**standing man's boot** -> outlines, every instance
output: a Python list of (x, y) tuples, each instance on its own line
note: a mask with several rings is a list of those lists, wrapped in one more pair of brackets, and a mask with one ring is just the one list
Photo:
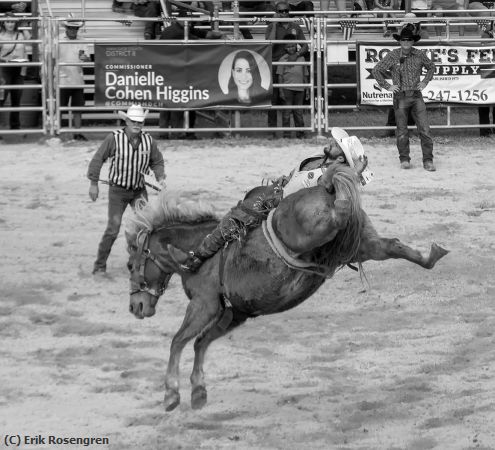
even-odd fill
[(191, 272), (196, 272), (205, 260), (215, 255), (219, 249), (225, 245), (226, 241), (223, 235), (221, 228), (217, 227), (212, 233), (207, 235), (196, 250), (188, 252), (187, 253), (169, 244), (167, 247), (169, 253), (171, 257), (179, 266), (182, 271)]

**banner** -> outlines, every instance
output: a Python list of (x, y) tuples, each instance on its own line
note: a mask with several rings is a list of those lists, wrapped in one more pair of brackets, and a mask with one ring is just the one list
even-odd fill
[[(425, 52), (436, 65), (434, 78), (423, 91), (423, 99), (427, 102), (457, 103), (478, 105), (495, 103), (495, 44), (488, 45), (474, 44), (444, 43), (427, 42), (415, 44), (415, 47)], [(372, 75), (372, 70), (376, 64), (397, 46), (392, 44), (358, 42), (357, 47), (357, 66), (358, 96), (361, 105), (392, 105), (392, 93), (380, 87)], [(387, 81), (391, 82), (391, 77), (387, 76)]]
[(271, 105), (272, 91), (271, 60), (271, 44), (243, 44), (239, 45), (185, 44), (162, 44), (95, 44), (95, 106), (113, 106), (120, 107), (139, 104), (145, 107), (175, 109), (195, 109), (218, 106), (225, 107), (254, 107)]

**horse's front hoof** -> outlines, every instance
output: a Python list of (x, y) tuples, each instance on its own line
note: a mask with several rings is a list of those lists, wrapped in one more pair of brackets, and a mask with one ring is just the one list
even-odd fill
[(192, 409), (200, 409), (204, 407), (207, 402), (207, 392), (204, 386), (197, 386), (192, 390), (191, 397), (191, 403)]
[(164, 403), (165, 409), (168, 413), (169, 412), (175, 409), (180, 403), (180, 395), (177, 391), (171, 390), (167, 390), (166, 395), (165, 393)]

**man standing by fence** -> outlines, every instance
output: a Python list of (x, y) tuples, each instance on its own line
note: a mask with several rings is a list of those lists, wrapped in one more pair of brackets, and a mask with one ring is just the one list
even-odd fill
[[(74, 65), (61, 65), (59, 70), (60, 90), (60, 106), (65, 107), (69, 106), (69, 100), (71, 108), (83, 107), (85, 103), (84, 92), (84, 88), (80, 87), (73, 87), (84, 85), (84, 80), (83, 67), (76, 64), (82, 62), (87, 62), (91, 60), (89, 53), (90, 50), (88, 45), (83, 43), (69, 43), (70, 41), (83, 40), (78, 34), (79, 30), (83, 25), (82, 21), (71, 20), (70, 18), (64, 22), (65, 34), (60, 40), (63, 44), (59, 45), (59, 62), (68, 64), (75, 63)], [(81, 128), (82, 122), (82, 115), (80, 111), (73, 111), (73, 127), (76, 129)], [(75, 133), (72, 137), (76, 140), (87, 141), (87, 139), (82, 133)]]
[[(305, 36), (300, 26), (289, 20), (289, 4), (285, 1), (278, 1), (275, 6), (275, 13), (274, 18), (283, 19), (287, 19), (287, 21), (271, 22), (266, 29), (265, 38), (268, 40), (283, 40), (287, 34), (295, 35), (296, 40), (306, 40)], [(272, 47), (272, 61), (277, 63), (285, 53), (285, 47), (286, 43), (274, 43)], [(268, 111), (268, 127), (277, 128), (277, 120), (278, 112), (275, 108)], [(281, 105), (280, 93), (280, 89), (274, 87), (272, 97), (272, 106)], [(303, 56), (307, 54), (308, 50), (308, 45), (305, 43), (298, 45), (297, 56)], [(277, 66), (272, 65), (272, 77), (273, 83), (278, 83)]]
[[(394, 33), (393, 38), (400, 42), (400, 48), (393, 50), (377, 63), (373, 70), (373, 75), (381, 87), (393, 93), (393, 103), (397, 128), (396, 135), (399, 157), (402, 169), (411, 169), (408, 127), (408, 115), (410, 111), (417, 127), (421, 142), (424, 169), (428, 171), (436, 171), (433, 161), (433, 143), (430, 132), (425, 104), (423, 98), (422, 91), (433, 77), (435, 66), (425, 53), (413, 47), (414, 43), (418, 41), (421, 37), (408, 28), (404, 28), (399, 35)], [(392, 83), (386, 82), (385, 73), (391, 71)], [(422, 81), (419, 80), (424, 67), (427, 71)]]

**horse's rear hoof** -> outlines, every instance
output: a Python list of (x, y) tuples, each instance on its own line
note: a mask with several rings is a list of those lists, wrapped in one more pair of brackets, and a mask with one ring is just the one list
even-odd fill
[(200, 409), (204, 407), (207, 402), (207, 392), (204, 386), (197, 386), (192, 390), (191, 397), (191, 403), (192, 409)]
[(449, 251), (441, 247), (435, 243), (433, 243), (431, 248), (430, 257), (433, 263), (433, 265), (439, 260), (449, 253)]
[(434, 253), (436, 257), (437, 255), (437, 260), (449, 253), (449, 251), (443, 248), (435, 243), (433, 243), (432, 246), (432, 253)]
[(164, 403), (165, 409), (168, 413), (169, 412), (175, 409), (180, 403), (180, 395), (178, 392), (174, 391), (169, 391), (165, 394)]

